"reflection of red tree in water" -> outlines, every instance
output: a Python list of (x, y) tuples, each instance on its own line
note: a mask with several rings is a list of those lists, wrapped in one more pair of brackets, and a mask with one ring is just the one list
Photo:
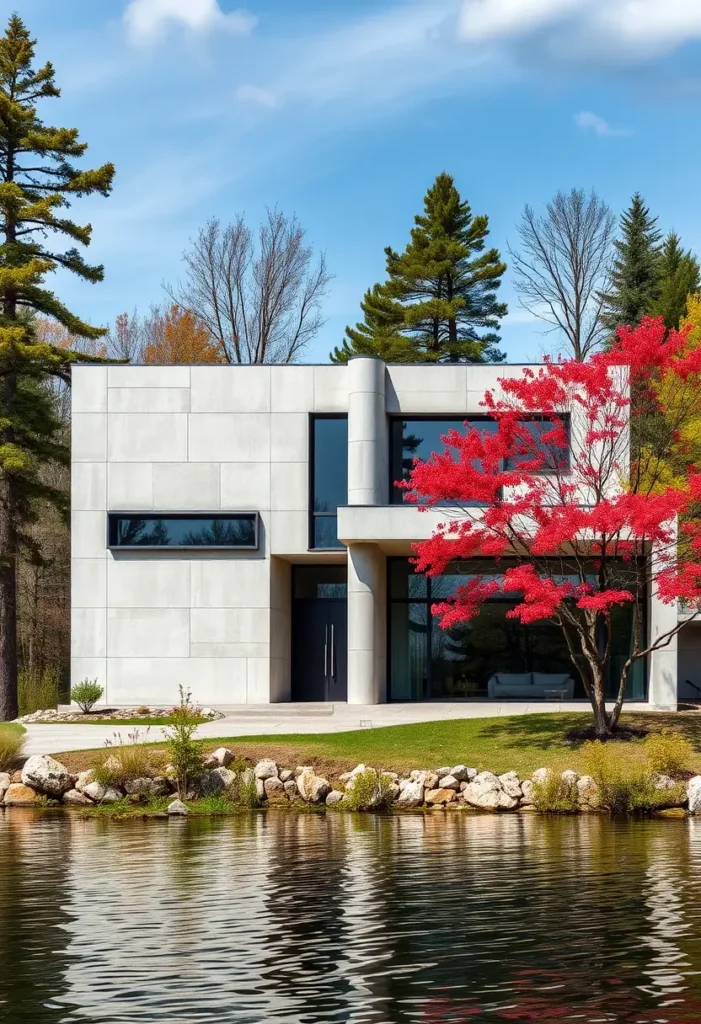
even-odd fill
[[(423, 1024), (461, 1024), (482, 1016), (493, 1021), (532, 1022), (556, 1022), (564, 1024), (569, 1018), (585, 1024), (591, 1021), (613, 1024), (699, 1024), (701, 1020), (701, 1001), (694, 997), (692, 1002), (683, 994), (659, 992), (659, 1005), (642, 1008), (646, 995), (630, 982), (617, 978), (600, 978), (596, 983), (599, 991), (594, 995), (591, 976), (572, 971), (527, 970), (510, 976), (507, 991), (482, 992), (481, 996), (463, 998), (455, 995), (433, 998), (423, 1007), (420, 1019)], [(679, 1002), (677, 1006), (661, 1005), (668, 1001)], [(569, 994), (574, 992), (579, 994), (572, 999)], [(480, 999), (480, 1005), (475, 1005), (475, 999)], [(501, 1001), (503, 1008), (495, 1008)]]

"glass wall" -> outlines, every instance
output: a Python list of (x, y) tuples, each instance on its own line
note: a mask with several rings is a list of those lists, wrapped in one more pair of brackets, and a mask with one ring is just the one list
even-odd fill
[(312, 418), (311, 462), (310, 548), (321, 549), (335, 549), (343, 547), (337, 537), (337, 506), (347, 504), (348, 496), (348, 422), (346, 416), (320, 416)]
[[(522, 673), (533, 672), (570, 674), (575, 681), (575, 698), (585, 697), (581, 681), (573, 666), (561, 629), (548, 619), (527, 625), (506, 616), (518, 601), (504, 597), (486, 602), (477, 618), (447, 630), (441, 628), (438, 618), (431, 614), (431, 605), (453, 594), (472, 575), (484, 575), (495, 563), (462, 563), (452, 572), (433, 579), (415, 573), (409, 560), (389, 559), (389, 690), (392, 701), (474, 698), (486, 699), (488, 678), (498, 672)], [(609, 691), (613, 695), (622, 663), (628, 652), (632, 633), (632, 608), (619, 606), (614, 616), (614, 654), (611, 664)], [(644, 699), (646, 690), (646, 665), (642, 659), (635, 663), (629, 683), (628, 696), (632, 699)]]

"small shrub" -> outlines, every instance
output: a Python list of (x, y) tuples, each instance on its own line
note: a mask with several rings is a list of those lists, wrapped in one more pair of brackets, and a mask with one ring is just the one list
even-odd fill
[(14, 763), (19, 756), (24, 743), (26, 734), (22, 728), (16, 725), (10, 723), (8, 724), (0, 724), (0, 771), (5, 771), (13, 766)]
[(59, 701), (59, 671), (55, 668), (47, 668), (42, 673), (31, 672), (27, 670), (20, 671), (18, 675), (18, 703), (20, 716), (31, 714), (37, 711), (53, 708), (57, 708)]
[(548, 771), (544, 782), (533, 782), (533, 803), (537, 810), (544, 813), (564, 814), (577, 812), (579, 808), (578, 797), (578, 791), (576, 783), (562, 778), (561, 774), (554, 771)]
[(358, 811), (371, 809), (383, 809), (388, 807), (391, 802), (391, 788), (393, 781), (392, 777), (369, 767), (368, 769), (355, 775), (346, 788), (346, 798), (342, 805), (344, 810)]
[(201, 718), (200, 709), (191, 704), (191, 692), (179, 686), (180, 702), (172, 711), (172, 721), (168, 728), (163, 730), (169, 749), (170, 761), (173, 767), (179, 797), (182, 801), (188, 792), (189, 784), (196, 781), (203, 776), (206, 771), (204, 764), (203, 743), (193, 738)]
[(684, 788), (681, 784), (673, 790), (660, 790), (655, 787), (656, 774), (645, 760), (637, 760), (630, 751), (597, 741), (587, 744), (582, 750), (587, 773), (591, 775), (599, 788), (601, 803), (613, 814), (647, 812), (673, 804), (683, 798)]
[(104, 692), (104, 688), (99, 685), (97, 679), (90, 681), (87, 678), (71, 689), (70, 696), (72, 701), (78, 704), (78, 705), (85, 714), (89, 713), (93, 707), (101, 698)]
[(677, 777), (683, 774), (688, 767), (694, 753), (691, 743), (683, 736), (677, 733), (668, 732), (650, 734), (645, 741), (644, 746), (646, 758), (651, 770), (656, 773)]
[(137, 728), (127, 734), (126, 740), (119, 734), (115, 733), (113, 740), (106, 741), (105, 746), (110, 754), (103, 763), (95, 766), (92, 770), (94, 779), (104, 785), (122, 786), (126, 782), (139, 778), (151, 778), (158, 774), (159, 765), (158, 756), (147, 744), (149, 740), (149, 728), (143, 734)]
[(228, 798), (236, 807), (249, 808), (257, 808), (260, 802), (255, 778), (252, 769), (243, 758), (236, 758), (229, 766), (236, 776), (235, 780), (228, 794)]
[(147, 706), (141, 706), (136, 709), (136, 714), (140, 716), (144, 716), (145, 717), (151, 715), (151, 709)]

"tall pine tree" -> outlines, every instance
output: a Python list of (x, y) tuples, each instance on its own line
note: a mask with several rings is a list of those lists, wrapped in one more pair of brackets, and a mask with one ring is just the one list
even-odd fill
[(33, 544), (28, 529), (42, 501), (65, 507), (65, 495), (45, 483), (40, 471), (45, 463), (67, 461), (68, 455), (53, 408), (47, 383), (54, 376), (69, 382), (70, 353), (36, 339), (32, 324), (33, 313), (40, 313), (64, 325), (71, 334), (92, 339), (105, 333), (74, 316), (45, 285), (46, 275), (60, 267), (87, 281), (96, 282), (103, 279), (103, 267), (87, 265), (74, 244), (65, 250), (53, 241), (62, 236), (85, 247), (90, 241), (92, 228), (75, 224), (63, 213), (72, 199), (94, 193), (109, 195), (115, 168), (109, 163), (95, 170), (79, 171), (70, 161), (83, 156), (87, 145), (79, 141), (78, 129), (54, 127), (44, 123), (37, 110), (40, 101), (60, 96), (50, 62), (38, 70), (33, 67), (35, 44), (20, 17), (13, 15), (0, 42), (0, 720), (13, 719), (17, 713), (17, 590), (16, 569), (19, 552)]
[(658, 266), (658, 293), (649, 310), (650, 315), (663, 317), (665, 324), (668, 328), (678, 329), (681, 321), (687, 314), (687, 301), (689, 296), (699, 290), (700, 280), (700, 270), (698, 261), (691, 251), (683, 249), (679, 235), (675, 232), (670, 232), (664, 240)]
[[(473, 216), (469, 204), (462, 200), (450, 174), (441, 173), (424, 198), (424, 212), (416, 217), (409, 244), (401, 255), (390, 248), (385, 249), (388, 280), (367, 292), (362, 307), (366, 320), (354, 328), (347, 328), (345, 342), (330, 355), (334, 362), (344, 362), (354, 354), (383, 355), (383, 351), (397, 352), (395, 337), (400, 336), (408, 344), (391, 358), (404, 361), (481, 362), (502, 360), (504, 355), (497, 349), (499, 320), (508, 312), (506, 305), (497, 301), (496, 295), (506, 268), (496, 248), (485, 250), (489, 229), (487, 216)], [(388, 345), (387, 327), (392, 339)]]
[(648, 314), (658, 297), (659, 289), (660, 232), (657, 228), (657, 218), (652, 217), (639, 192), (633, 196), (630, 208), (621, 217), (621, 237), (614, 242), (617, 254), (612, 267), (610, 289), (603, 295), (602, 322), (613, 334), (619, 325), (637, 325), (643, 316)]

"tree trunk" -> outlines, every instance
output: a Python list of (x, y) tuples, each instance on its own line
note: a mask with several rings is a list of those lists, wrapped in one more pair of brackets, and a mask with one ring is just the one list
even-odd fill
[[(13, 512), (14, 502), (12, 477), (6, 473), (0, 476), (0, 721), (14, 720), (18, 715), (17, 692), (17, 587), (16, 568), (17, 540)], [(15, 374), (8, 374), (3, 383), (3, 398), (6, 409), (13, 405), (17, 385)], [(2, 438), (5, 442), (12, 440), (6, 435), (11, 432), (5, 431)]]
[(605, 686), (605, 681), (603, 675), (599, 675), (594, 678), (591, 691), (591, 700), (594, 717), (595, 731), (597, 738), (604, 739), (611, 738), (613, 731), (609, 716), (606, 709)]

